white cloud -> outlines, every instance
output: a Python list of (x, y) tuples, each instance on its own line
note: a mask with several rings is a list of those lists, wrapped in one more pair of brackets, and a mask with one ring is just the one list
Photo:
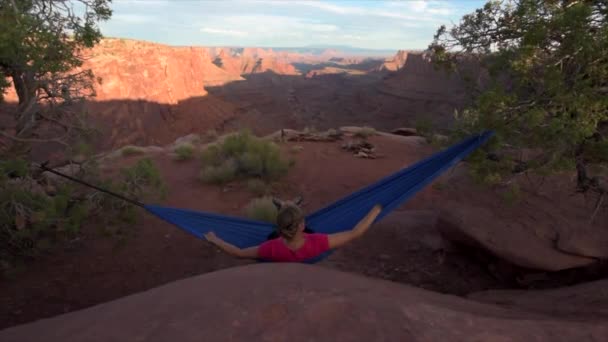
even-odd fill
[(152, 21), (155, 18), (149, 15), (134, 14), (120, 13), (118, 14), (114, 14), (112, 17), (113, 20), (121, 21), (127, 23), (143, 23)]
[[(453, 14), (455, 10), (454, 4), (446, 1), (419, 0), (417, 1), (407, 1), (387, 2), (386, 5), (392, 9), (391, 12), (401, 10), (407, 13), (412, 12), (425, 15), (427, 16), (417, 19), (428, 20), (436, 20), (435, 16), (445, 16)], [(387, 12), (380, 12), (380, 15), (387, 15)], [(415, 18), (408, 14), (407, 18)], [(403, 15), (403, 12), (398, 14)], [(394, 13), (392, 17), (395, 17)]]
[(248, 34), (247, 32), (235, 30), (205, 27), (200, 29), (201, 32), (224, 35), (234, 36), (238, 36), (242, 37), (243, 36), (247, 36)]
[(416, 12), (424, 12), (427, 8), (427, 4), (429, 4), (425, 1), (408, 1), (407, 3), (412, 10)]
[(428, 8), (428, 13), (440, 15), (445, 16), (452, 14), (453, 11), (451, 9), (447, 8), (430, 8), (429, 10)]
[(360, 35), (343, 34), (345, 35), (341, 35), (340, 38), (350, 40), (358, 40), (362, 41), (364, 40), (368, 40), (367, 38)]
[(246, 32), (253, 36), (257, 36), (261, 38), (265, 36), (279, 36), (294, 35), (297, 31), (298, 33), (315, 32), (334, 32), (339, 31), (339, 27), (335, 25), (322, 23), (295, 17), (259, 14), (261, 15), (240, 15), (218, 16), (206, 17), (205, 23), (209, 25), (204, 28), (212, 27), (215, 32), (206, 31), (203, 29), (200, 31), (210, 33), (220, 33), (216, 31), (239, 32)]
[(327, 32), (336, 31), (340, 28), (334, 25), (324, 24), (303, 24), (305, 28), (307, 28), (312, 31), (323, 32)]

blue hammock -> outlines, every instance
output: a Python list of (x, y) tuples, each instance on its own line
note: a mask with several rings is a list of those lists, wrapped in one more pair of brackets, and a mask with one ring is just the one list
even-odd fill
[[(466, 139), (461, 142), (380, 180), (334, 203), (307, 216), (306, 220), (307, 226), (316, 232), (330, 234), (350, 230), (369, 212), (374, 205), (381, 204), (383, 209), (375, 221), (376, 222), (398, 207), (445, 171), (457, 163), (485, 142), (494, 134), (490, 130)], [(274, 225), (269, 223), (205, 212), (152, 205), (144, 205), (145, 209), (162, 219), (201, 238), (209, 231), (214, 231), (218, 237), (240, 248), (245, 248), (262, 244), (275, 229)], [(327, 253), (307, 262), (316, 262), (328, 255)]]

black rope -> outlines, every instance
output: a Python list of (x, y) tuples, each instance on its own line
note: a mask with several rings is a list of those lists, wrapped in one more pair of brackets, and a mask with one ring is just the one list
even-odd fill
[(136, 200), (125, 197), (121, 195), (105, 189), (96, 186), (81, 180), (72, 177), (47, 167), (48, 161), (38, 165), (41, 169), (63, 177), (72, 181), (97, 190), (118, 198), (137, 206), (144, 207), (144, 204)]

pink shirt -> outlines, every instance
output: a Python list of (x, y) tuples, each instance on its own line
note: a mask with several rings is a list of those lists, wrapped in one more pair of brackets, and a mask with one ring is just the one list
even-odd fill
[(305, 234), (305, 241), (303, 245), (295, 251), (290, 249), (285, 243), (282, 238), (278, 238), (266, 241), (259, 246), (258, 251), (259, 258), (269, 261), (280, 262), (301, 262), (315, 257), (329, 250), (329, 245), (328, 236), (325, 234)]

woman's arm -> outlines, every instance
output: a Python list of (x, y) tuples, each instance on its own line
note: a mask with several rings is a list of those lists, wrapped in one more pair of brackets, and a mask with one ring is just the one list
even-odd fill
[(243, 249), (237, 247), (233, 245), (226, 242), (215, 235), (214, 232), (210, 232), (205, 234), (205, 238), (210, 242), (217, 246), (225, 252), (234, 256), (241, 258), (250, 258), (254, 259), (258, 258), (258, 246), (251, 247)]
[(340, 247), (349, 242), (363, 235), (368, 229), (376, 218), (380, 213), (383, 208), (379, 205), (375, 205), (370, 211), (352, 230), (328, 235), (329, 245), (330, 249), (334, 249)]

